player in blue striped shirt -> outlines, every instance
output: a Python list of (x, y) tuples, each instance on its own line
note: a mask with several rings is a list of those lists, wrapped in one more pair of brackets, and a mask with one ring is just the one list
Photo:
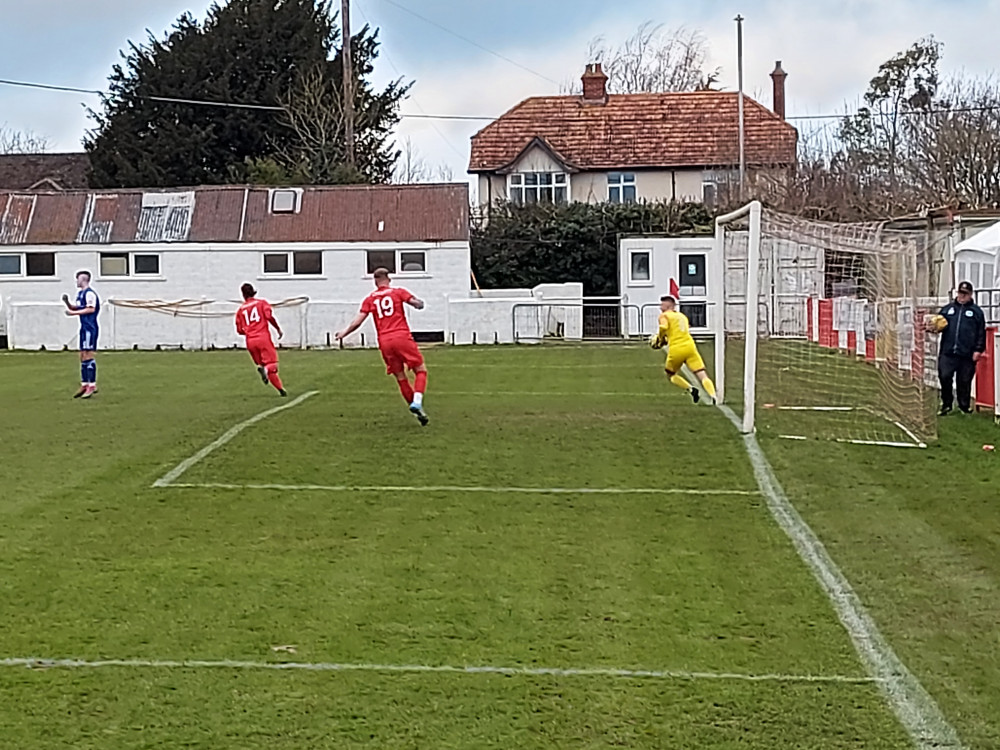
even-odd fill
[(89, 271), (80, 271), (76, 274), (77, 296), (75, 304), (70, 302), (69, 296), (64, 294), (62, 299), (67, 308), (66, 316), (78, 316), (80, 320), (80, 331), (79, 344), (81, 367), (81, 388), (73, 397), (89, 399), (97, 392), (97, 367), (95, 357), (99, 333), (98, 320), (100, 301), (96, 292), (90, 287), (91, 275)]

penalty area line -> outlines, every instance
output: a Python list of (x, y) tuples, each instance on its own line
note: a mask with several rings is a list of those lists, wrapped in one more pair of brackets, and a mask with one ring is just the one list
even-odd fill
[(108, 659), (98, 660), (30, 658), (0, 658), (0, 667), (23, 667), (35, 669), (94, 669), (117, 668), (176, 669), (208, 669), (335, 672), (432, 673), (537, 677), (600, 677), (630, 679), (743, 681), (749, 682), (870, 684), (878, 682), (877, 678), (862, 676), (764, 673), (760, 674), (677, 670), (630, 669), (598, 667), (590, 668), (560, 668), (481, 665), (471, 666), (403, 664), (300, 662), (266, 662), (231, 660), (167, 660), (145, 659)]
[(180, 463), (153, 483), (154, 488), (170, 487), (183, 474), (214, 451), (228, 443), (247, 428), (273, 415), (296, 406), (312, 396), (317, 395), (319, 391), (309, 391), (287, 403), (259, 413), (235, 425), (220, 437)]
[(264, 490), (289, 491), (351, 492), (456, 493), (515, 494), (582, 495), (673, 495), (696, 496), (761, 496), (760, 490), (698, 489), (674, 488), (613, 488), (514, 487), (462, 486), (441, 485), (435, 486), (372, 485), (328, 485), (306, 484), (254, 483), (241, 484), (212, 482), (198, 483), (171, 483), (155, 486), (176, 489)]

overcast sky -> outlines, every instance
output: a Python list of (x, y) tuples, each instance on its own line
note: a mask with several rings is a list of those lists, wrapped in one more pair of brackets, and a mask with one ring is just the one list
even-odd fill
[[(619, 42), (645, 20), (702, 30), (710, 41), (711, 66), (722, 68), (721, 85), (732, 90), (736, 83), (734, 15), (743, 13), (745, 21), (746, 90), (770, 106), (770, 72), (779, 58), (788, 74), (788, 115), (838, 113), (856, 104), (879, 64), (920, 37), (932, 33), (945, 44), (943, 69), (985, 75), (994, 71), (1000, 20), (1000, 0), (702, 0), (686, 3), (663, 0), (425, 0), (353, 0), (355, 27), (368, 21), (381, 29), (383, 48), (376, 76), (382, 82), (401, 76), (416, 82), (403, 112), (496, 116), (527, 96), (558, 93), (558, 83), (580, 76), (589, 40), (598, 34)], [(144, 40), (146, 28), (161, 36), (184, 10), (203, 18), (209, 3), (202, 0), (0, 0), (0, 78), (99, 89), (127, 42)], [(96, 105), (95, 97), (31, 90), (0, 85), (0, 125), (45, 135), (54, 150), (77, 150), (88, 123), (83, 105)], [(399, 137), (409, 137), (428, 163), (447, 165), (459, 179), (467, 167), (469, 137), (481, 126), (475, 123), (432, 122), (405, 119)], [(529, 72), (403, 11), (401, 5), (527, 68)]]

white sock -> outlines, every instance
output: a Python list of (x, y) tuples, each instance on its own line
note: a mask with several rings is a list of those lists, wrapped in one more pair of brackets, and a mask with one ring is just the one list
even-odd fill
[(421, 408), (422, 406), (423, 393), (419, 392), (414, 393), (413, 403), (416, 407)]

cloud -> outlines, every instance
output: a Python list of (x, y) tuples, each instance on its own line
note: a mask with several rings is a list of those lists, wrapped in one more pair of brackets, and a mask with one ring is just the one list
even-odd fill
[[(580, 75), (589, 39), (600, 34), (613, 43), (622, 40), (644, 20), (654, 18), (670, 27), (684, 26), (704, 30), (711, 48), (710, 66), (722, 68), (722, 86), (736, 89), (735, 14), (745, 12), (745, 90), (770, 106), (770, 73), (779, 58), (789, 75), (787, 89), (788, 114), (838, 113), (856, 105), (879, 64), (920, 37), (933, 33), (945, 43), (943, 72), (965, 70), (974, 75), (987, 75), (994, 64), (995, 29), (1000, 27), (1000, 0), (817, 0), (807, 3), (784, 0), (704, 0), (694, 5), (641, 0), (610, 4), (587, 0), (513, 0), (505, 6), (491, 5), (488, 23), (463, 0), (436, 0), (422, 4), (412, 0), (399, 1), (555, 81), (571, 81)], [(143, 40), (147, 26), (159, 36), (189, 5), (181, 0), (37, 0), (6, 8), (0, 34), (0, 67), (5, 77), (101, 88), (119, 50), (130, 39)], [(557, 86), (468, 44), (376, 0), (358, 0), (358, 25), (368, 19), (382, 27), (383, 57), (376, 66), (378, 83), (402, 76), (417, 81), (405, 112), (497, 116), (528, 96), (557, 93)], [(50, 136), (58, 149), (76, 149), (87, 123), (81, 103), (96, 104), (92, 98), (0, 87), (0, 121)], [(447, 164), (458, 179), (467, 169), (469, 139), (484, 123), (444, 121), (404, 120), (399, 139), (410, 137), (428, 164)], [(193, 9), (203, 17), (207, 2)]]

